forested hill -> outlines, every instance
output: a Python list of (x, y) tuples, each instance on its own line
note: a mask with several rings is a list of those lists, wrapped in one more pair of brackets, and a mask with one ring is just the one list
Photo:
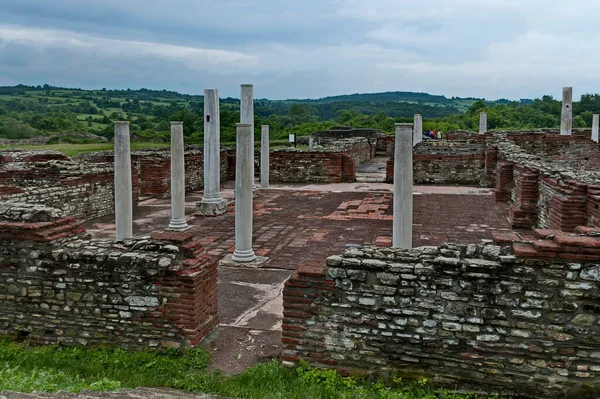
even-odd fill
[[(474, 98), (450, 98), (440, 95), (397, 91), (393, 92), (343, 95), (317, 99), (255, 100), (255, 127), (265, 124), (271, 125), (272, 139), (285, 139), (289, 133), (306, 134), (340, 124), (380, 129), (389, 133), (393, 132), (394, 123), (411, 121), (414, 114), (421, 114), (424, 118), (424, 128), (448, 131), (452, 129), (477, 129), (479, 111), (488, 112), (488, 127), (509, 129), (558, 127), (560, 116), (560, 102), (548, 96), (533, 100), (510, 101), (505, 99), (492, 102)], [(24, 138), (40, 135), (53, 135), (59, 133), (66, 141), (74, 133), (88, 132), (112, 138), (114, 120), (129, 120), (135, 137), (141, 140), (169, 141), (169, 120), (184, 120), (184, 134), (189, 142), (203, 142), (203, 96), (182, 94), (173, 91), (144, 89), (136, 90), (89, 90), (54, 87), (48, 85), (30, 86), (19, 85), (10, 87), (0, 87), (0, 138)], [(221, 129), (223, 142), (230, 142), (235, 140), (235, 123), (239, 121), (239, 98), (221, 98)], [(580, 101), (574, 103), (575, 127), (590, 126), (592, 114), (600, 112), (600, 94), (585, 94)]]
[[(394, 91), (395, 92), (365, 93), (358, 93), (345, 95), (331, 96), (318, 99), (292, 100), (293, 101), (302, 101), (316, 103), (328, 103), (340, 101), (361, 101), (378, 103), (395, 102), (409, 102), (428, 103), (448, 105), (452, 105), (453, 103), (452, 99), (449, 99), (442, 95), (433, 95), (426, 93)], [(474, 98), (464, 100), (479, 100)]]

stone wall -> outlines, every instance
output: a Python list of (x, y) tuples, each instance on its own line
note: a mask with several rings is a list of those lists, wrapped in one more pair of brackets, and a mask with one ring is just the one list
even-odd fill
[(597, 169), (600, 167), (600, 146), (584, 135), (563, 136), (555, 134), (513, 134), (508, 136), (508, 139), (513, 141), (527, 152), (547, 160), (561, 161), (565, 161), (564, 164), (574, 168)]
[(540, 232), (541, 241), (503, 246), (490, 243), (482, 245), (447, 245), (406, 250), (372, 247), (346, 250), (341, 256), (330, 257), (322, 267), (311, 265), (297, 270), (284, 287), (283, 358), (285, 364), (295, 364), (302, 358), (313, 364), (334, 368), (344, 373), (385, 377), (397, 375), (408, 378), (427, 377), (443, 384), (482, 388), (494, 392), (543, 398), (570, 398), (596, 397), (600, 392), (600, 328), (599, 320), (600, 268), (597, 261), (600, 249), (600, 231), (587, 231), (587, 235), (572, 236)]
[[(426, 140), (414, 146), (413, 155), (413, 176), (415, 184), (461, 185), (470, 186), (486, 185), (485, 172), (486, 149), (483, 141), (460, 141), (438, 140)], [(387, 164), (386, 181), (393, 182), (393, 170), (394, 160), (393, 154)]]
[(343, 167), (342, 163), (343, 157), (340, 153), (312, 151), (277, 150), (270, 153), (270, 181), (275, 182), (297, 183), (301, 182), (310, 183), (338, 183), (342, 182)]
[[(132, 161), (139, 171), (138, 175), (139, 179), (140, 195), (161, 198), (165, 198), (170, 196), (170, 149), (149, 149), (132, 151)], [(197, 147), (193, 146), (187, 146), (184, 154), (185, 162), (185, 173), (186, 191), (190, 192), (203, 190), (204, 186), (204, 158), (203, 151)], [(104, 151), (106, 152), (91, 153), (75, 158), (88, 163), (107, 162), (112, 162), (114, 155), (112, 151)], [(229, 179), (229, 163), (227, 151), (223, 150), (220, 153), (220, 165), (221, 181)]]
[(373, 158), (375, 151), (375, 144), (371, 145), (367, 139), (336, 140), (336, 145), (323, 148), (301, 149), (292, 148), (275, 150), (270, 152), (270, 179), (274, 182), (315, 183), (329, 183), (352, 182), (356, 180), (356, 169), (363, 163)]
[(339, 140), (358, 138), (363, 138), (368, 140), (372, 145), (376, 145), (378, 137), (384, 135), (379, 129), (360, 128), (356, 128), (345, 126), (335, 126), (328, 130), (313, 132), (311, 135), (315, 144), (322, 146), (335, 146)]
[(39, 344), (98, 346), (113, 345), (130, 349), (135, 348), (180, 347), (196, 345), (218, 324), (217, 307), (217, 262), (209, 258), (199, 241), (184, 233), (158, 233), (152, 236), (118, 242), (97, 240), (91, 240), (82, 234), (85, 230), (74, 218), (62, 216), (61, 211), (40, 207), (14, 206), (9, 210), (0, 211), (0, 335)]
[[(100, 163), (90, 164), (74, 161), (60, 153), (45, 151), (13, 151), (4, 153), (6, 162), (0, 165), (0, 202), (11, 203), (26, 203), (43, 205), (63, 210), (66, 214), (82, 219), (91, 219), (112, 214), (114, 210), (114, 175), (112, 163)], [(133, 202), (137, 205), (139, 194), (139, 190), (136, 165), (134, 165), (132, 178), (133, 184)]]

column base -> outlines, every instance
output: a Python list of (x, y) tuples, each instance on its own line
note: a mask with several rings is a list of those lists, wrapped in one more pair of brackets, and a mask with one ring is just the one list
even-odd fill
[(227, 199), (221, 199), (217, 201), (207, 201), (203, 200), (196, 202), (196, 214), (203, 216), (215, 216), (223, 214), (227, 211), (228, 203)]
[(219, 266), (228, 267), (239, 267), (254, 268), (258, 268), (262, 266), (265, 262), (269, 260), (269, 257), (258, 256), (254, 256), (254, 259), (250, 261), (241, 261), (234, 259), (235, 254), (231, 255), (227, 255), (219, 262)]
[(169, 224), (167, 229), (170, 230), (183, 231), (187, 230), (191, 228), (187, 223), (185, 219), (178, 220), (174, 220), (172, 219)]

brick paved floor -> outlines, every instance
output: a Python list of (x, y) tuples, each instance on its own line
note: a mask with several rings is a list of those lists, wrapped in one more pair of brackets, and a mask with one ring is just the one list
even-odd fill
[[(254, 213), (253, 247), (257, 255), (268, 256), (268, 261), (259, 269), (219, 267), (219, 315), (222, 323), (215, 335), (203, 343), (212, 353), (213, 367), (228, 373), (237, 373), (266, 358), (278, 356), (281, 345), (280, 333), (283, 308), (281, 293), (284, 283), (293, 271), (303, 264), (322, 265), (327, 256), (338, 254), (346, 247), (373, 244), (387, 246), (391, 245), (392, 217), (391, 193), (387, 192), (335, 191), (321, 191), (295, 190), (287, 187), (283, 190), (274, 189), (261, 192), (255, 200)], [(494, 202), (490, 195), (478, 189), (460, 188), (414, 188), (418, 192), (445, 192), (446, 194), (418, 194), (414, 195), (413, 246), (438, 245), (448, 241), (464, 243), (476, 242), (483, 238), (490, 238), (493, 231), (510, 229), (506, 221), (508, 205)], [(188, 222), (192, 227), (190, 231), (199, 236), (212, 256), (222, 257), (234, 250), (234, 211), (233, 204), (227, 213), (218, 217), (193, 217), (194, 202), (201, 199), (201, 194), (194, 193), (186, 197)], [(168, 199), (151, 199), (142, 202), (134, 212), (134, 235), (146, 235), (155, 230), (162, 230), (169, 224), (170, 204)], [(88, 231), (95, 237), (114, 238), (114, 216), (87, 222)], [(223, 196), (231, 198), (233, 193), (227, 188)], [(329, 187), (337, 191), (339, 186)]]
[[(392, 217), (392, 194), (380, 193), (269, 190), (263, 192), (255, 199), (253, 241), (256, 254), (270, 257), (264, 268), (296, 269), (305, 262), (322, 261), (328, 256), (339, 253), (346, 247), (373, 244), (385, 246), (391, 245)], [(414, 196), (413, 246), (439, 245), (445, 242), (468, 243), (491, 237), (491, 231), (510, 230), (505, 218), (508, 212), (506, 204), (494, 202), (491, 196), (475, 195), (426, 194)], [(211, 255), (218, 256), (233, 252), (235, 243), (234, 232), (234, 206), (226, 214), (218, 217), (199, 217), (190, 219), (191, 231), (200, 237)], [(142, 203), (136, 213), (136, 234), (145, 234), (168, 224), (169, 214), (169, 201), (152, 199)], [(89, 222), (88, 227), (94, 235), (108, 237), (114, 234), (112, 217)]]

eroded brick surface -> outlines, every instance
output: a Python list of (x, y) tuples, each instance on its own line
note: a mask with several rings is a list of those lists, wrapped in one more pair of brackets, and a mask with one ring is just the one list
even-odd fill
[[(327, 256), (338, 253), (345, 248), (363, 245), (391, 246), (392, 230), (392, 194), (366, 193), (346, 193), (269, 190), (262, 192), (255, 200), (253, 246), (257, 255), (270, 257), (264, 267), (272, 268), (296, 269), (301, 265), (315, 262), (321, 265)], [(439, 245), (445, 242), (467, 243), (492, 238), (492, 231), (510, 231), (506, 219), (508, 205), (494, 202), (491, 196), (471, 195), (414, 195), (413, 246)], [(198, 237), (211, 255), (218, 256), (234, 251), (234, 206), (225, 215), (210, 218), (200, 217), (191, 221), (192, 229), (187, 232)]]

